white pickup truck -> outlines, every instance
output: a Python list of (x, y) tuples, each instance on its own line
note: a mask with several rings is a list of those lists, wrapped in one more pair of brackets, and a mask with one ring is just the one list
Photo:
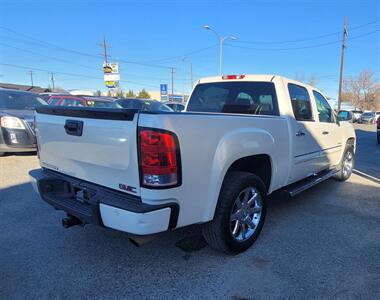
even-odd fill
[(332, 176), (339, 180), (346, 180), (352, 173), (355, 149), (355, 133), (350, 123), (338, 120), (323, 94), (311, 86), (279, 76), (269, 75), (229, 75), (198, 80), (184, 112), (141, 112), (134, 110), (71, 108), (47, 106), (37, 108), (36, 119), (36, 135), (41, 168), (30, 172), (34, 187), (43, 199), (57, 209), (67, 212), (67, 218), (62, 220), (65, 227), (80, 224), (95, 224), (126, 232), (138, 237), (149, 235), (198, 223), (202, 225), (204, 237), (211, 246), (222, 251), (236, 253), (244, 251), (251, 246), (261, 231), (265, 218), (267, 196), (277, 190), (285, 190), (289, 195), (294, 195)]

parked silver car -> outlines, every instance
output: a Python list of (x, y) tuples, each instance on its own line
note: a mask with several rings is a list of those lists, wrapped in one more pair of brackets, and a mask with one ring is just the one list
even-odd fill
[(374, 124), (375, 122), (375, 113), (373, 112), (364, 112), (361, 116), (359, 122), (360, 123), (366, 124), (364, 123)]

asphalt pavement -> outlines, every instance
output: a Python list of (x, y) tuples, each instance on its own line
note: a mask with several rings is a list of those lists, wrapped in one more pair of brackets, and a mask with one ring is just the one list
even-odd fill
[(380, 182), (380, 146), (377, 142), (376, 125), (372, 124), (354, 124), (356, 134), (357, 138), (357, 149), (356, 156), (355, 169), (377, 178), (378, 178)]
[[(201, 236), (199, 227), (195, 226), (166, 233), (156, 240), (138, 248), (129, 243), (127, 234), (93, 226), (64, 228), (59, 224), (64, 213), (54, 210), (35, 195), (29, 182), (27, 170), (38, 167), (37, 157), (31, 155), (13, 155), (0, 158), (0, 299), (30, 299), (83, 298), (106, 299), (134, 298), (151, 299), (194, 299), (198, 298), (245, 299), (379, 299), (380, 293), (380, 185), (355, 174), (345, 183), (328, 180), (290, 200), (280, 196), (270, 198), (266, 223), (260, 236), (252, 248), (240, 255), (228, 256), (218, 253), (207, 246)], [(374, 171), (377, 175), (380, 156), (366, 160), (375, 153), (371, 146), (372, 136), (366, 131), (358, 133), (357, 167), (363, 171)]]

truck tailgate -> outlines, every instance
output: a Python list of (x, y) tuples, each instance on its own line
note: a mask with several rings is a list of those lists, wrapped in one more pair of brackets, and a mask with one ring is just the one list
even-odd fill
[(70, 108), (42, 107), (37, 109), (36, 116), (36, 134), (38, 143), (41, 166), (50, 169), (87, 181), (117, 190), (126, 192), (136, 195), (140, 195), (139, 182), (139, 174), (137, 148), (137, 132), (138, 112), (130, 110), (102, 110), (83, 108)]

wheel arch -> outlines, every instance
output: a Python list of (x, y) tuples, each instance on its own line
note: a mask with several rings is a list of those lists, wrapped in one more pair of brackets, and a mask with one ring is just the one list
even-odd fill
[(263, 182), (266, 188), (267, 194), (270, 189), (273, 171), (272, 168), (272, 160), (269, 154), (258, 154), (254, 155), (243, 157), (233, 162), (227, 170), (225, 178), (229, 172), (236, 171), (241, 171), (254, 174), (260, 178)]

